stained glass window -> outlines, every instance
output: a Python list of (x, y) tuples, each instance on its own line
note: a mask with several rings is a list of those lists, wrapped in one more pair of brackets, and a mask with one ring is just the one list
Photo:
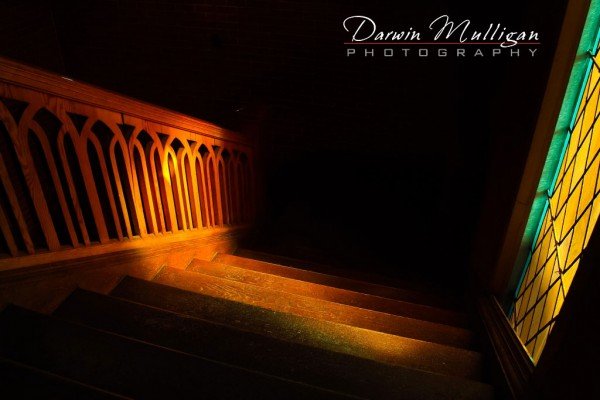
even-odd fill
[(586, 59), (583, 77), (580, 81), (576, 106), (572, 110), (568, 131), (562, 142), (561, 157), (545, 196), (544, 207), (537, 225), (537, 231), (529, 252), (524, 270), (509, 313), (511, 324), (535, 363), (538, 361), (576, 273), (582, 253), (585, 249), (600, 214), (600, 129), (598, 121), (600, 113), (600, 61), (597, 28), (595, 28), (592, 49), (585, 54)]

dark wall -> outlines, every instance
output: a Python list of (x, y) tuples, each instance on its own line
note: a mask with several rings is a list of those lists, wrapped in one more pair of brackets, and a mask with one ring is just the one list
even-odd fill
[(59, 44), (54, 23), (51, 3), (43, 0), (6, 0), (0, 3), (0, 55), (60, 73), (64, 68)]
[[(258, 245), (297, 255), (308, 255), (347, 265), (375, 269), (388, 274), (436, 276), (443, 282), (461, 283), (471, 253), (492, 254), (503, 230), (503, 219), (510, 208), (542, 95), (563, 10), (563, 1), (508, 1), (493, 7), (484, 2), (431, 0), (422, 2), (370, 1), (168, 1), (93, 0), (87, 1), (55, 1), (53, 10), (68, 75), (237, 129), (258, 128), (265, 156), (266, 186), (265, 213)], [(343, 42), (349, 40), (341, 25), (348, 15), (369, 15), (381, 26), (426, 28), (427, 21), (444, 13), (482, 25), (498, 21), (510, 27), (539, 30), (542, 43), (535, 58), (486, 57), (465, 59), (402, 57), (346, 58)], [(472, 241), (484, 199), (486, 175), (488, 179), (487, 202), (474, 249)]]
[(502, 246), (521, 180), (546, 86), (552, 84), (548, 78), (567, 2), (555, 1), (528, 7), (528, 14), (535, 13), (535, 9), (539, 6), (539, 15), (524, 19), (534, 21), (535, 26), (540, 26), (544, 35), (543, 57), (538, 64), (532, 64), (524, 67), (506, 69), (499, 77), (495, 94), (483, 102), (487, 110), (487, 117), (478, 122), (487, 133), (490, 139), (486, 167), (485, 183), (471, 254), (471, 265), (480, 271), (480, 278), (488, 281), (491, 270), (495, 267)]

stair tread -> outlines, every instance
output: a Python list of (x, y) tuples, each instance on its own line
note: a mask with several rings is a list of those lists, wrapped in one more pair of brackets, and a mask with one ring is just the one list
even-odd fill
[(295, 268), (303, 269), (325, 274), (353, 279), (379, 285), (408, 290), (413, 290), (419, 292), (430, 292), (459, 305), (455, 296), (447, 291), (433, 285), (413, 280), (400, 279), (387, 276), (362, 270), (342, 268), (315, 261), (298, 258), (257, 250), (253, 250), (245, 248), (238, 248), (233, 255)]
[(70, 379), (41, 370), (10, 360), (0, 357), (0, 394), (14, 398), (25, 398), (29, 399), (33, 398), (56, 399), (74, 398), (97, 399), (126, 399), (126, 398)]
[(153, 281), (212, 296), (249, 304), (275, 311), (350, 325), (400, 336), (462, 348), (471, 348), (473, 341), (473, 334), (466, 329), (373, 311), (299, 295), (284, 293), (274, 290), (194, 272), (165, 267), (154, 277)]
[[(92, 292), (77, 290), (55, 312), (59, 317), (80, 322), (87, 325), (200, 356), (291, 379), (295, 377), (301, 381), (339, 391), (351, 389), (351, 393), (363, 396), (375, 395), (374, 390), (381, 392), (377, 397), (399, 396), (403, 392), (397, 392), (396, 382), (401, 374), (413, 376), (415, 372), (406, 372), (407, 368), (388, 365), (349, 355), (286, 341), (212, 322)], [(476, 362), (468, 363), (461, 359), (457, 359), (441, 368), (436, 364), (431, 365), (429, 372), (443, 373), (473, 380), (480, 378), (480, 364)], [(425, 370), (428, 366), (422, 364), (413, 366)]]
[(456, 299), (431, 292), (393, 287), (332, 274), (324, 273), (248, 258), (228, 254), (218, 253), (212, 261), (261, 272), (273, 274), (285, 277), (329, 286), (373, 295), (397, 300), (429, 305), (442, 308), (456, 309), (459, 305)]
[(324, 285), (238, 267), (227, 264), (195, 259), (190, 264), (186, 270), (201, 273), (267, 288), (305, 296), (314, 297), (319, 299), (401, 316), (461, 327), (467, 327), (467, 318), (465, 314), (454, 311), (431, 306), (396, 300)]
[(481, 362), (481, 354), (473, 351), (407, 338), (331, 322), (274, 311), (250, 305), (183, 290), (172, 286), (127, 277), (110, 293), (113, 296), (226, 325), (239, 329), (265, 335), (279, 339), (355, 356), (393, 365), (402, 365), (425, 370), (448, 373), (455, 369), (466, 375), (471, 371), (477, 371)]
[(34, 312), (10, 304), (0, 315), (0, 356), (101, 388), (136, 398), (188, 398), (206, 395), (221, 398), (239, 398), (251, 393), (261, 398), (349, 398), (346, 395), (209, 360), (157, 346)]

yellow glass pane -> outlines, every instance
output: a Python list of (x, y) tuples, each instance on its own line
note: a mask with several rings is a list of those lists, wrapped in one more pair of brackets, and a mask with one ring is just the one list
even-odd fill
[(569, 250), (573, 236), (573, 231), (570, 231), (567, 237), (562, 241), (560, 245), (557, 246), (558, 258), (558, 260), (559, 266), (563, 267), (563, 268), (567, 266), (567, 259)]
[[(587, 158), (588, 152), (590, 145), (591, 139), (591, 135), (587, 133), (584, 133), (583, 144), (582, 142), (575, 158), (575, 166), (573, 179), (572, 186), (575, 186), (584, 174), (585, 169), (587, 165)], [(593, 117), (593, 113), (589, 113)], [(584, 131), (588, 131), (585, 128)]]
[[(581, 184), (577, 184), (574, 188), (573, 192), (567, 202), (566, 207), (566, 211), (564, 225), (563, 229), (567, 229), (573, 226), (574, 222), (576, 218), (578, 205), (582, 187)], [(563, 230), (563, 234), (567, 233)]]
[[(571, 183), (573, 179), (573, 172), (575, 168), (575, 157), (571, 157), (568, 162), (567, 169), (564, 174), (561, 178), (565, 187), (560, 194), (560, 198), (558, 200), (559, 207), (562, 207), (566, 203), (567, 199), (571, 193), (572, 188)], [(575, 146), (571, 146), (570, 149), (575, 149)], [(564, 162), (567, 162), (566, 158)]]
[[(541, 253), (539, 249), (533, 252), (530, 262), (531, 268), (530, 267), (526, 273), (525, 280), (527, 282), (528, 282), (536, 271), (539, 264), (540, 255)], [(539, 243), (538, 241), (538, 245), (539, 247)]]
[[(542, 242), (539, 251), (539, 257), (538, 264), (540, 267), (543, 266), (549, 255), (553, 251), (556, 246), (556, 242), (554, 236), (553, 228), (549, 228), (547, 233)], [(539, 268), (536, 268), (535, 271), (539, 271)]]
[(537, 334), (539, 332), (541, 319), (545, 306), (545, 296), (542, 296), (537, 304), (534, 309), (531, 325), (526, 340), (528, 341), (534, 338)]
[(597, 167), (600, 157), (598, 157), (598, 152), (600, 149), (600, 133), (598, 128), (594, 128), (591, 135), (590, 154), (588, 160), (588, 166), (591, 164), (596, 164), (596, 167), (592, 166), (593, 171), (588, 172), (588, 176), (597, 176), (598, 167)]
[(540, 326), (542, 327), (548, 324), (551, 320), (553, 316), (556, 302), (559, 296), (562, 296), (560, 289), (560, 285), (561, 284), (557, 283), (551, 287), (547, 295), (546, 305), (544, 308), (543, 314), (541, 319)]
[(539, 333), (537, 339), (536, 337), (535, 346), (531, 353), (532, 357), (534, 360), (538, 360), (545, 345), (550, 329), (550, 327), (546, 327), (543, 331)]
[(521, 305), (518, 310), (519, 312), (517, 318), (517, 322), (519, 325), (519, 329), (521, 329), (522, 331), (523, 325), (523, 321), (526, 315), (526, 313), (528, 309), (526, 306), (528, 299), (531, 294), (531, 287), (523, 292), (523, 296), (521, 301)]
[[(556, 186), (554, 190), (554, 195), (549, 199), (550, 207), (549, 213), (550, 215), (551, 213), (554, 218), (558, 214), (559, 208), (559, 201), (560, 193), (563, 188), (562, 181), (558, 180)], [(563, 175), (561, 174), (558, 176), (560, 177)]]
[(531, 309), (534, 305), (537, 299), (538, 294), (543, 280), (542, 277), (547, 269), (545, 268), (540, 272), (538, 274), (534, 279), (529, 296), (526, 300), (527, 300), (526, 307), (527, 309)]
[(588, 167), (588, 171), (584, 178), (580, 202), (580, 206), (578, 211), (578, 215), (582, 214), (587, 206), (591, 203), (594, 197), (596, 180), (598, 172), (598, 168), (600, 164), (600, 157), (597, 157), (591, 166)]
[[(571, 183), (571, 179), (573, 174), (574, 164), (571, 164), (564, 174), (560, 178), (562, 181), (563, 188), (559, 194), (558, 204), (558, 208), (556, 212), (559, 213), (564, 212), (564, 205), (565, 205), (570, 193)], [(562, 225), (557, 225), (560, 226)]]
[(531, 325), (533, 318), (533, 310), (530, 309), (528, 314), (526, 316), (523, 323), (523, 329), (521, 334), (521, 338), (524, 343), (527, 343), (527, 340), (529, 336), (529, 333)]
[(553, 224), (553, 228), (558, 240), (559, 240), (563, 239), (564, 235), (563, 230), (563, 225), (565, 217), (566, 211), (566, 207), (562, 207), (562, 209), (560, 206), (556, 208), (561, 210), (560, 211), (556, 217)]
[(572, 237), (571, 245), (569, 251), (567, 262), (563, 267), (563, 269), (571, 265), (580, 255), (583, 249), (583, 245), (590, 215), (591, 211), (589, 208), (588, 210), (578, 221), (573, 232)]

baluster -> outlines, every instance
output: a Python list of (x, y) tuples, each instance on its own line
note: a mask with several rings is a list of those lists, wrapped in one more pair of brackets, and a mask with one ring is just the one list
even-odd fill
[(148, 153), (150, 162), (150, 169), (152, 176), (153, 183), (156, 202), (156, 206), (159, 216), (159, 223), (161, 232), (166, 233), (170, 222), (166, 218), (170, 218), (170, 214), (164, 212), (163, 197), (163, 191), (164, 185), (161, 185), (162, 173), (162, 165), (160, 161), (159, 151), (157, 141), (149, 147)]
[(27, 138), (29, 131), (31, 122), (34, 116), (41, 107), (40, 104), (30, 103), (27, 107), (20, 119), (17, 132), (9, 130), (17, 155), (19, 161), (26, 180), (29, 192), (34, 205), (39, 222), (49, 250), (51, 251), (60, 249), (60, 243), (46, 201), (37, 172), (35, 170), (34, 163), (27, 142)]
[[(136, 141), (131, 157), (134, 164), (133, 166), (135, 171), (134, 177), (135, 185), (141, 193), (141, 201), (144, 213), (149, 220), (151, 225), (152, 232), (156, 234), (158, 232), (158, 228), (153, 201), (152, 190), (149, 177), (147, 164), (143, 148), (139, 141)], [(136, 158), (136, 153), (139, 160), (139, 164), (135, 162)], [(141, 178), (142, 184), (139, 183)]]
[[(11, 180), (9, 171), (7, 169), (3, 159), (0, 155), (0, 178), (2, 182), (9, 201), (10, 206), (16, 221), (27, 252), (32, 255), (35, 252), (34, 245), (28, 230), (27, 223), (24, 216)], [(16, 123), (8, 111), (0, 101), (0, 118), (9, 132), (16, 132), (17, 128)], [(7, 242), (11, 239), (7, 237)]]
[(64, 125), (59, 132), (57, 139), (57, 145), (62, 164), (63, 169), (71, 198), (73, 208), (75, 212), (77, 221), (78, 222), (83, 241), (86, 246), (90, 246), (90, 240), (83, 214), (80, 204), (78, 195), (69, 163), (65, 146), (65, 140), (71, 140), (72, 142), (71, 136), (67, 131)]
[(73, 223), (66, 201), (58, 173), (58, 167), (55, 162), (51, 147), (41, 126), (36, 122), (32, 120), (31, 128), (42, 146), (51, 176), (57, 195), (61, 210), (68, 232), (73, 247), (79, 247), (79, 242), (74, 227)]
[(100, 243), (104, 243), (108, 241), (108, 233), (96, 187), (96, 185), (90, 165), (87, 150), (87, 141), (78, 134), (76, 129), (66, 112), (65, 105), (59, 101), (58, 106), (59, 111), (57, 115), (68, 131), (71, 135), (79, 164), (80, 172), (82, 176), (95, 225)]
[(193, 198), (195, 197), (195, 193), (191, 193), (194, 188), (189, 178), (191, 175), (191, 166), (189, 160), (189, 148), (185, 147), (178, 150), (177, 157), (180, 174), (180, 179), (182, 183), (182, 192), (187, 219), (188, 229), (195, 229), (197, 218), (193, 204)]
[(92, 132), (91, 128), (94, 124), (92, 119), (90, 117), (86, 123), (83, 129), (82, 135), (91, 143), (96, 151), (99, 161), (102, 175), (104, 182), (104, 187), (106, 190), (110, 208), (115, 227), (118, 240), (123, 240), (123, 234), (115, 200), (113, 190), (110, 179), (109, 172), (106, 162), (104, 150), (97, 136)]

